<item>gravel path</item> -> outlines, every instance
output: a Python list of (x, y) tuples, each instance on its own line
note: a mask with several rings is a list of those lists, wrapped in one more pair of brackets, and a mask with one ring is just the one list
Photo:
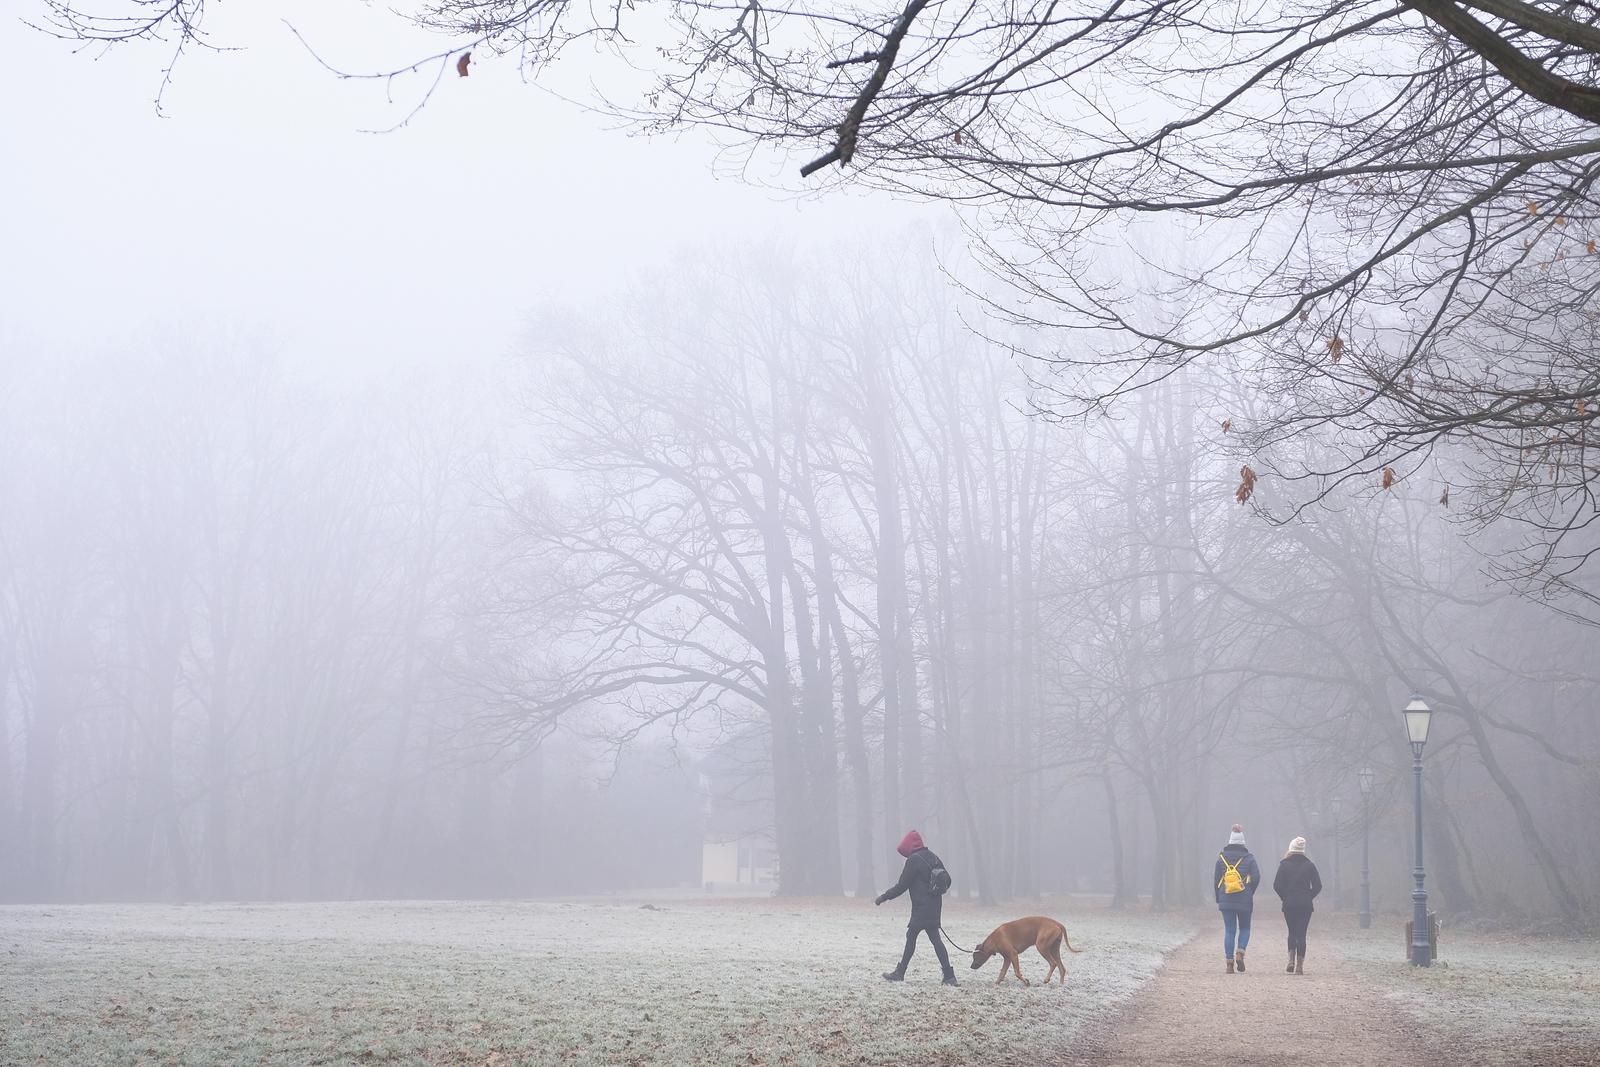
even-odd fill
[(1219, 921), (1171, 955), (1165, 967), (1116, 1021), (1093, 1038), (1094, 1049), (1085, 1062), (1096, 1067), (1254, 1067), (1332, 1067), (1336, 1065), (1381, 1065), (1385, 1067), (1434, 1067), (1455, 1061), (1428, 1035), (1423, 1034), (1331, 951), (1326, 937), (1319, 944), (1315, 922), (1304, 976), (1286, 975), (1287, 951), (1280, 936), (1281, 920), (1271, 912), (1257, 912), (1256, 941), (1248, 952), (1246, 974), (1226, 974)]

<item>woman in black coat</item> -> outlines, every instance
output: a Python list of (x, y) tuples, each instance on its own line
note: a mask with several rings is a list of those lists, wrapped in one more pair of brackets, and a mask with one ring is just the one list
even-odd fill
[(1303, 963), (1306, 952), (1306, 935), (1313, 908), (1313, 900), (1323, 887), (1316, 865), (1305, 855), (1306, 841), (1304, 837), (1296, 837), (1291, 843), (1278, 868), (1274, 881), (1274, 890), (1280, 898), (1288, 929), (1288, 943), (1289, 955), (1287, 973), (1303, 974)]

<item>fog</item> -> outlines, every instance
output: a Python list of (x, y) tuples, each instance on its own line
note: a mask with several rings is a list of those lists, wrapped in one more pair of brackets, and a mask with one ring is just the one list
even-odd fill
[[(1289, 479), (1246, 479), (1231, 427), (1285, 403), (1254, 367), (1183, 366), (1089, 414), (1066, 409), (1097, 371), (1038, 359), (1098, 343), (1052, 330), (977, 264), (958, 209), (850, 186), (804, 191), (793, 152), (734, 154), (711, 132), (641, 139), (584, 105), (591, 75), (576, 61), (537, 87), (490, 61), (444, 84), (404, 128), (412, 97), (330, 75), (278, 19), (347, 69), (377, 69), (426, 45), (377, 10), (304, 3), (226, 14), (214, 31), (246, 52), (189, 52), (162, 90), (158, 45), (83, 56), (12, 22), (0, 32), (0, 83), (11, 109), (0, 291), (0, 901), (15, 902), (524, 898), (658, 889), (872, 897), (899, 872), (895, 843), (916, 826), (956, 875), (953, 893), (991, 903), (1074, 891), (1157, 911), (1210, 903), (1212, 861), (1236, 821), (1265, 858), (1305, 835), (1337, 905), (1354, 908), (1366, 835), (1374, 909), (1397, 915), (1411, 906), (1412, 759), (1399, 710), (1417, 693), (1436, 711), (1426, 750), (1424, 819), (1431, 900), (1455, 918), (1594, 920), (1600, 896), (1599, 659), (1589, 601), (1496, 567), (1528, 550), (1525, 523), (1483, 521), (1494, 494), (1441, 504), (1444, 487), (1490, 484), (1471, 442), (1445, 441), (1391, 486), (1371, 477), (1304, 504)], [(1205, 313), (1155, 292), (1142, 309), (1174, 323)], [(1157, 227), (1141, 238), (1147, 258), (1181, 232)], [(1338, 442), (1296, 443), (1313, 470)]]

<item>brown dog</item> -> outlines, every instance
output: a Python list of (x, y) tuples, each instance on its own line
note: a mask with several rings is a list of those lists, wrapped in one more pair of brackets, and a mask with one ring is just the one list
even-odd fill
[(1064, 926), (1056, 920), (1041, 916), (1030, 916), (1002, 924), (989, 934), (973, 951), (972, 969), (977, 970), (994, 955), (1005, 957), (996, 985), (1004, 980), (1008, 966), (1026, 987), (1030, 984), (1020, 971), (1018, 956), (1031, 945), (1051, 964), (1045, 983), (1059, 970), (1063, 986), (1065, 981), (1065, 969), (1060, 956), (1060, 947), (1064, 942), (1069, 951), (1076, 953), (1081, 951), (1071, 946)]

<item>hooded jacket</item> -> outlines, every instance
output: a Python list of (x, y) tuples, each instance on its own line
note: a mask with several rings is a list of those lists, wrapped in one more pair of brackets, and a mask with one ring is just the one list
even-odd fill
[(892, 899), (904, 893), (909, 893), (912, 906), (910, 926), (918, 928), (936, 928), (940, 924), (942, 913), (942, 896), (932, 890), (931, 873), (936, 866), (943, 866), (942, 862), (933, 851), (925, 846), (919, 832), (911, 829), (902, 840), (896, 850), (907, 859), (897, 884), (878, 896), (876, 904)]
[(1280, 862), (1273, 884), (1274, 891), (1281, 899), (1284, 912), (1313, 910), (1313, 899), (1322, 890), (1322, 883), (1316, 865), (1303, 853), (1290, 853)]
[[(1224, 847), (1214, 866), (1213, 881), (1217, 903), (1220, 910), (1228, 911), (1253, 912), (1253, 898), (1261, 879), (1259, 867), (1255, 858), (1243, 843), (1231, 844)], [(1225, 867), (1224, 859), (1229, 866), (1237, 864), (1238, 873), (1244, 882), (1244, 892), (1227, 894), (1222, 885)]]

